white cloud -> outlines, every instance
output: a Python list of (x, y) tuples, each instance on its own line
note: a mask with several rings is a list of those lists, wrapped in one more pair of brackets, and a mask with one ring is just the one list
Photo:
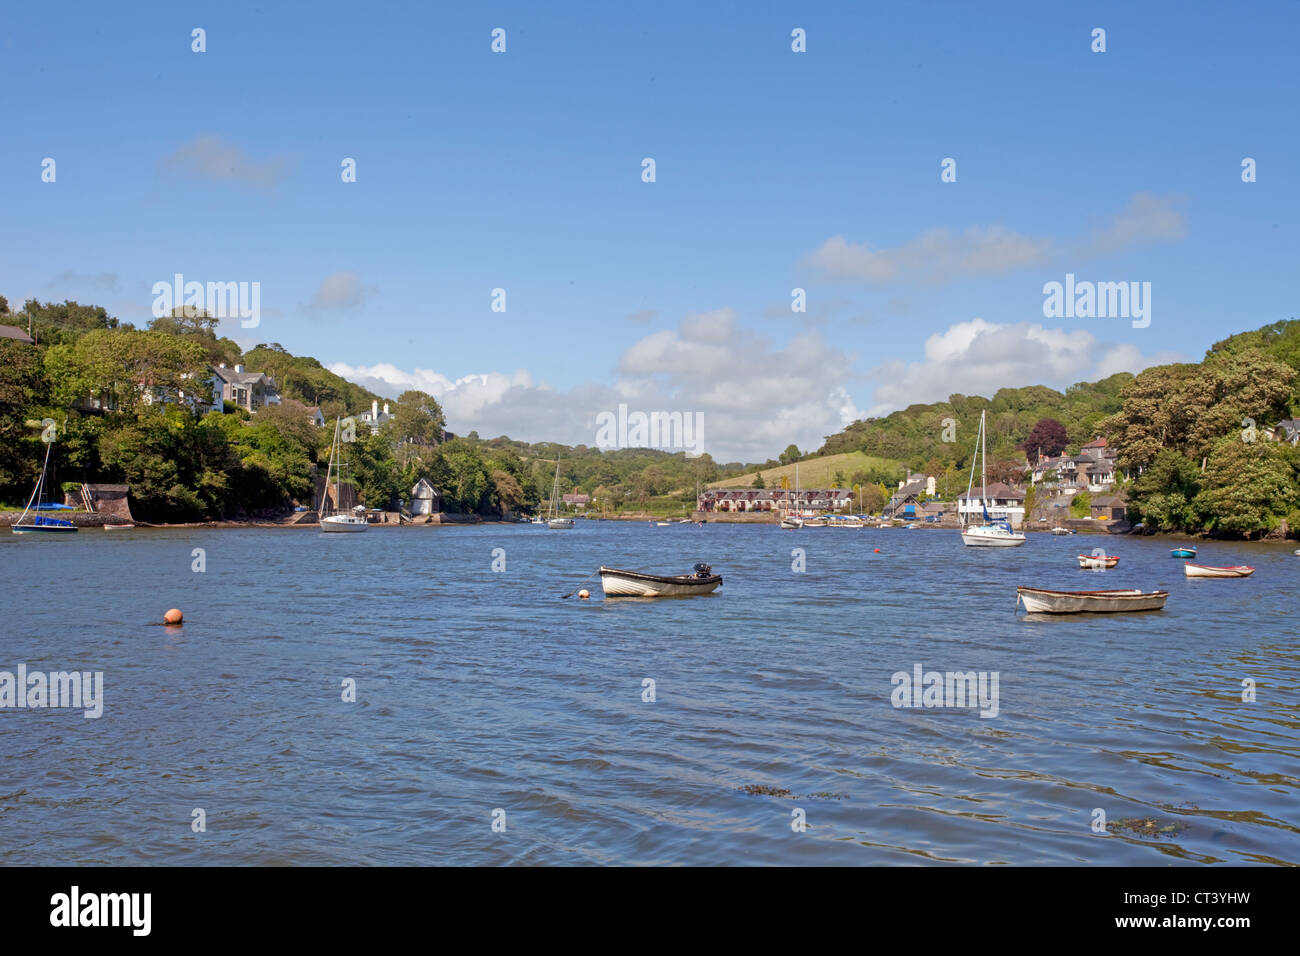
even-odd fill
[(417, 388), (436, 396), (444, 408), (450, 430), (461, 435), (475, 429), (483, 438), (502, 434), (528, 441), (553, 440), (571, 444), (595, 445), (598, 415), (626, 403), (630, 411), (703, 413), (704, 449), (720, 461), (760, 461), (776, 455), (792, 441), (802, 448), (818, 448), (824, 438), (861, 416), (844, 384), (852, 377), (853, 358), (827, 344), (816, 333), (803, 333), (779, 348), (753, 331), (739, 326), (731, 309), (687, 316), (676, 330), (663, 330), (644, 337), (622, 353), (613, 385), (588, 383), (563, 391), (533, 380), (527, 371), (466, 376), (455, 380), (426, 368), (407, 371), (390, 364), (355, 367), (335, 362), (330, 370), (382, 394), (394, 397), (406, 388)]
[(902, 282), (937, 284), (963, 277), (997, 274), (1043, 262), (1051, 246), (1051, 240), (1020, 235), (997, 226), (970, 228), (960, 234), (941, 228), (932, 229), (913, 240), (893, 249), (873, 250), (864, 244), (849, 243), (842, 235), (830, 238), (818, 249), (804, 258), (804, 264), (832, 279), (861, 281), (871, 284)]
[[(935, 285), (969, 277), (991, 276), (1045, 263), (1059, 248), (1054, 239), (1022, 235), (1000, 226), (973, 226), (960, 233), (944, 228), (934, 228), (894, 248), (872, 249), (868, 244), (848, 242), (841, 234), (827, 239), (819, 248), (803, 257), (801, 265), (831, 280), (853, 280), (872, 285), (892, 284)], [(1093, 257), (1111, 254), (1138, 244), (1182, 239), (1185, 234), (1185, 219), (1172, 198), (1142, 192), (1132, 196), (1127, 206), (1089, 236), (1060, 243), (1059, 249), (1068, 249), (1073, 256)]]
[(1113, 253), (1138, 244), (1182, 239), (1185, 234), (1185, 217), (1176, 207), (1173, 199), (1140, 192), (1134, 195), (1125, 209), (1114, 217), (1106, 227), (1097, 231), (1081, 246), (1080, 255), (1104, 255)]
[(957, 323), (925, 340), (923, 360), (915, 362), (893, 361), (880, 365), (868, 375), (875, 383), (871, 415), (881, 415), (912, 404), (940, 401), (955, 393), (990, 397), (1000, 388), (1041, 384), (1060, 389), (1077, 382), (1098, 380), (1120, 371), (1138, 372), (1149, 366), (1181, 360), (1181, 356), (1166, 351), (1145, 357), (1135, 345), (1103, 343), (1087, 329), (1047, 328), (1038, 323), (996, 324), (979, 318)]
[(220, 182), (229, 182), (264, 190), (272, 189), (283, 177), (286, 165), (284, 158), (276, 157), (260, 163), (251, 159), (238, 147), (212, 134), (202, 134), (180, 148), (165, 160), (165, 166), (182, 170), (194, 176)]
[(377, 291), (376, 287), (363, 285), (357, 272), (345, 271), (332, 274), (323, 280), (311, 299), (310, 306), (319, 309), (347, 309), (356, 307), (368, 296)]

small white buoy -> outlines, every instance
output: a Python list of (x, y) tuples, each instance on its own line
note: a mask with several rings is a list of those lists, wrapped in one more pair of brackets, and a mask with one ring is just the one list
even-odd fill
[(587, 589), (583, 589), (578, 592), (578, 597), (583, 600), (589, 599), (589, 592)]

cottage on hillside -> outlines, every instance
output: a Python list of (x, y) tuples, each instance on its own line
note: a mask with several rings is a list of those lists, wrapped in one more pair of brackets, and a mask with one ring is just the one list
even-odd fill
[(235, 365), (232, 369), (221, 363), (213, 371), (212, 385), (213, 405), (218, 410), (222, 409), (224, 402), (230, 402), (250, 413), (268, 405), (279, 404), (281, 399), (276, 382), (264, 373), (247, 371), (243, 365)]
[(970, 492), (961, 494), (958, 498), (958, 512), (964, 524), (973, 522), (977, 523), (983, 520), (983, 513), (986, 509), (993, 518), (1005, 516), (1015, 528), (1023, 524), (1025, 513), (1025, 492), (1000, 482), (991, 482), (985, 487), (974, 486)]

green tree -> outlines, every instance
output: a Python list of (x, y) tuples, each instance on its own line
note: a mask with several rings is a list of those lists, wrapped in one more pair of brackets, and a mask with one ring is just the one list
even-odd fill
[(1262, 441), (1246, 442), (1240, 436), (1230, 435), (1219, 440), (1214, 446), (1202, 478), (1202, 488), (1194, 502), (1200, 513), (1208, 517), (1207, 530), (1251, 535), (1274, 530), (1283, 518), (1300, 506), (1300, 452), (1288, 444)]
[(1196, 464), (1179, 452), (1171, 448), (1164, 448), (1157, 452), (1150, 466), (1133, 481), (1129, 493), (1129, 511), (1149, 526), (1159, 530), (1192, 530), (1199, 526), (1199, 520), (1192, 503), (1200, 491), (1200, 473)]
[(1085, 518), (1090, 515), (1091, 497), (1087, 491), (1080, 491), (1073, 496), (1070, 502), (1069, 509), (1071, 516), (1075, 518)]

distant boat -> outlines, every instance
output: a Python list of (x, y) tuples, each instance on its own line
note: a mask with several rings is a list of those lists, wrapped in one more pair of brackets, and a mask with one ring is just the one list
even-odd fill
[[(354, 533), (365, 532), (369, 526), (365, 517), (341, 512), (332, 512), (329, 503), (330, 480), (335, 470), (336, 456), (338, 460), (339, 479), (336, 485), (341, 496), (342, 479), (341, 475), (343, 467), (341, 443), (341, 420), (336, 417), (336, 428), (333, 438), (325, 485), (319, 511), (319, 525), (322, 533)], [(338, 501), (336, 496), (335, 505)]]
[(1195, 558), (1197, 554), (1197, 548), (1177, 548), (1170, 551), (1171, 557), (1175, 558), (1184, 559)]
[(1059, 525), (1051, 529), (1050, 533), (1057, 536), (1062, 536), (1074, 534), (1075, 532), (1071, 529), (1064, 528)]
[(1168, 595), (1168, 591), (1143, 592), (1137, 589), (1084, 591), (1058, 591), (1021, 586), (1017, 588), (1017, 602), (1023, 605), (1028, 613), (1108, 613), (1159, 610), (1164, 607)]
[(546, 522), (549, 529), (571, 529), (575, 526), (573, 518), (561, 516), (559, 512), (559, 489), (560, 461), (557, 454), (556, 469), (550, 507), (550, 513)]
[(1254, 573), (1255, 568), (1248, 566), (1239, 566), (1217, 567), (1209, 566), (1187, 562), (1184, 566), (1185, 577), (1218, 578), (1238, 578), (1247, 577)]
[(803, 518), (803, 527), (807, 528), (818, 527), (825, 527), (829, 524), (826, 517), (819, 515)]
[[(39, 513), (43, 511), (62, 510), (74, 510), (69, 506), (58, 503), (47, 503), (43, 501), (53, 441), (52, 437), (47, 440), (43, 434), (42, 438), (46, 441), (46, 451), (38, 480), (24, 510), (11, 529), (12, 533), (17, 534), (46, 533), (44, 534), (75, 533), (79, 530), (71, 521), (47, 516)], [(26, 520), (29, 513), (36, 511), (30, 521)]]
[(668, 521), (658, 521), (660, 522), (655, 522), (655, 526), (660, 527), (671, 527), (673, 523)]
[(127, 523), (125, 524), (106, 524), (101, 527), (105, 530), (121, 530), (132, 529), (136, 527), (134, 524)]
[(842, 528), (862, 528), (866, 525), (859, 517), (850, 515), (851, 516), (833, 516), (828, 519), (828, 526)]
[[(1011, 547), (1024, 545), (1026, 541), (1025, 533), (1015, 531), (1007, 517), (995, 518), (990, 515), (984, 500), (987, 490), (985, 438), (985, 411), (982, 410), (975, 451), (981, 462), (981, 492), (980, 501), (985, 523), (968, 527), (964, 526), (964, 515), (961, 536), (965, 546), (998, 547)], [(968, 509), (973, 487), (974, 463), (972, 459), (971, 474), (966, 498)]]
[(796, 530), (804, 527), (804, 520), (796, 515), (791, 515), (782, 519), (780, 523), (780, 528), (788, 530)]
[(1080, 568), (1087, 569), (1107, 569), (1114, 568), (1118, 563), (1120, 559), (1118, 556), (1105, 555), (1085, 555), (1081, 554), (1077, 556)]
[(917, 522), (913, 522), (905, 525), (905, 529), (909, 530), (913, 530), (920, 527), (920, 524)]
[(694, 567), (695, 573), (690, 575), (664, 576), (611, 568), (602, 566), (599, 570), (604, 592), (607, 597), (653, 597), (698, 595), (711, 593), (722, 584), (722, 576), (713, 574), (709, 564), (697, 563)]

